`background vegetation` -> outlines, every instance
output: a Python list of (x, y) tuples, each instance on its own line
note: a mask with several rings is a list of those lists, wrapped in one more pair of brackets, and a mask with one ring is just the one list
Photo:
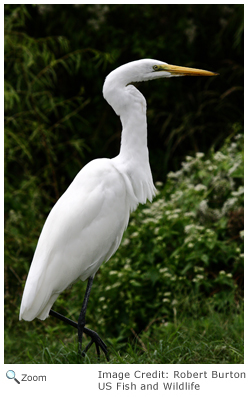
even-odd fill
[[(141, 206), (133, 215), (121, 247), (113, 258), (99, 270), (92, 290), (87, 318), (88, 324), (108, 340), (113, 362), (243, 363), (243, 10), (244, 5), (5, 5), (5, 267), (6, 363), (82, 362), (76, 353), (76, 337), (75, 332), (51, 318), (45, 322), (19, 323), (18, 316), (23, 287), (41, 229), (49, 211), (79, 170), (90, 160), (97, 157), (113, 157), (119, 152), (121, 123), (102, 96), (101, 88), (106, 75), (118, 65), (140, 58), (153, 58), (179, 65), (203, 68), (219, 72), (220, 76), (213, 78), (185, 78), (146, 82), (138, 85), (148, 102), (149, 145), (151, 168), (159, 191), (152, 205)], [(57, 299), (55, 309), (76, 320), (84, 293), (84, 285), (80, 282)], [(85, 362), (95, 362), (94, 350)]]

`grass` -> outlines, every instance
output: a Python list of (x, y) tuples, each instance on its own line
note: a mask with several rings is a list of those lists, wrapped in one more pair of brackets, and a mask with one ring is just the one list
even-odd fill
[[(135, 331), (131, 329), (131, 339), (127, 341), (121, 341), (114, 339), (104, 339), (109, 348), (111, 364), (145, 364), (149, 363), (158, 364), (162, 363), (171, 364), (238, 364), (244, 362), (243, 334), (243, 304), (240, 308), (229, 310), (222, 314), (208, 308), (207, 315), (202, 317), (195, 313), (193, 318), (183, 316), (174, 323), (168, 323), (161, 321), (156, 321), (145, 331), (138, 335)], [(47, 319), (46, 322), (34, 321), (30, 323), (20, 322), (7, 327), (5, 335), (5, 363), (44, 364), (86, 364), (105, 363), (105, 357), (101, 354), (101, 361), (97, 360), (93, 345), (84, 360), (77, 352), (77, 335), (75, 331), (53, 319)]]

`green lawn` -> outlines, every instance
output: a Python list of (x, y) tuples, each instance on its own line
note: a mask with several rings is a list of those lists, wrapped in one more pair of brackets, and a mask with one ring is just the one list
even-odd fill
[[(223, 313), (219, 313), (208, 308), (207, 315), (200, 317), (195, 312), (193, 318), (183, 316), (174, 323), (168, 323), (163, 319), (150, 323), (146, 330), (138, 335), (131, 329), (131, 339), (121, 341), (113, 339), (105, 339), (105, 335), (101, 335), (109, 346), (110, 363), (117, 364), (153, 363), (158, 364), (164, 363), (171, 364), (238, 364), (244, 362), (243, 338), (243, 304)], [(49, 318), (44, 322), (37, 320), (30, 323), (13, 321), (11, 325), (6, 327), (5, 346), (5, 363), (44, 364), (70, 364), (83, 363), (87, 364), (98, 363), (94, 346), (91, 347), (85, 360), (77, 354), (77, 334), (74, 329), (64, 325), (53, 318)], [(105, 358), (102, 354), (100, 362), (105, 363)]]

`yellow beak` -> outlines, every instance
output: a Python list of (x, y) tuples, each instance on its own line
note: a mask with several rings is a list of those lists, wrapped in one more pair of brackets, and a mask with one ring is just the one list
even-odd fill
[(216, 73), (204, 70), (186, 67), (177, 66), (168, 64), (164, 65), (159, 65), (159, 71), (162, 70), (164, 70), (170, 73), (174, 76), (174, 75), (183, 76), (209, 76), (218, 75), (218, 73)]

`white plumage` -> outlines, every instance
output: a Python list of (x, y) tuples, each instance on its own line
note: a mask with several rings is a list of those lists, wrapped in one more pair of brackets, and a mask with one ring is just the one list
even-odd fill
[[(126, 64), (118, 68), (109, 74), (104, 82), (103, 93), (104, 97), (121, 119), (122, 127), (121, 147), (119, 155), (112, 159), (101, 159), (93, 160), (80, 171), (71, 184), (52, 209), (43, 227), (29, 272), (22, 299), (20, 311), (20, 319), (30, 321), (37, 317), (43, 320), (48, 316), (51, 308), (60, 293), (79, 279), (83, 281), (95, 275), (101, 264), (109, 259), (115, 252), (119, 246), (123, 233), (127, 226), (131, 211), (135, 210), (138, 204), (154, 198), (155, 190), (150, 169), (147, 140), (146, 101), (142, 94), (130, 83), (166, 77), (186, 75), (213, 75), (214, 73), (196, 69), (184, 68), (167, 64), (157, 60), (145, 59)], [(83, 319), (81, 333), (85, 328)], [(106, 354), (106, 348), (105, 343), (102, 348)], [(95, 344), (99, 344), (99, 340), (95, 340)], [(79, 339), (80, 334), (78, 323)]]
[(48, 317), (49, 311), (59, 294), (78, 279), (86, 280), (90, 275), (94, 275), (102, 263), (108, 260), (117, 249), (119, 245), (124, 231), (127, 226), (131, 207), (131, 199), (127, 189), (125, 180), (113, 164), (112, 160), (100, 159), (91, 162), (83, 168), (63, 195), (54, 206), (49, 215), (42, 230), (28, 276), (25, 287), (20, 312), (20, 318), (29, 321), (37, 317), (43, 320)]

